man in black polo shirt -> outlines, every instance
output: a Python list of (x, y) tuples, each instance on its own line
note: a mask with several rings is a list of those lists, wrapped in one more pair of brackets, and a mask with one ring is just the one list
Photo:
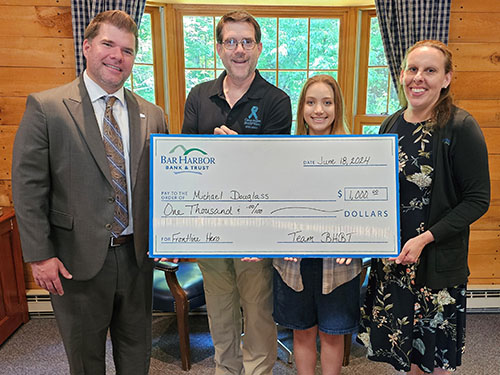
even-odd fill
[[(256, 69), (257, 62), (262, 50), (260, 26), (251, 15), (242, 10), (223, 15), (216, 28), (217, 50), (226, 70), (218, 79), (198, 85), (191, 90), (186, 102), (182, 132), (189, 134), (289, 134), (291, 125), (291, 108), (290, 99), (286, 93), (264, 80)], [(198, 259), (203, 276), (210, 330), (215, 348), (216, 375), (228, 374), (241, 375), (244, 370), (245, 375), (271, 375), (277, 353), (276, 327), (272, 317), (272, 269), (271, 258), (262, 260), (229, 258), (221, 259)], [(241, 307), (245, 318), (243, 344), (240, 348), (241, 332)]]

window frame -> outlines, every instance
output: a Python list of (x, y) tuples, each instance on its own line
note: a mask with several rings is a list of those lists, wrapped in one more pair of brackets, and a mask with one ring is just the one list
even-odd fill
[[(193, 5), (183, 4), (166, 4), (165, 13), (168, 77), (168, 102), (171, 133), (181, 133), (185, 100), (185, 82), (183, 16), (220, 16), (232, 10), (246, 10), (254, 16), (259, 17), (300, 18), (302, 17), (319, 18), (333, 17), (340, 19), (339, 36), (338, 69), (338, 82), (343, 91), (346, 108), (353, 108), (353, 102), (355, 67), (348, 61), (354, 61), (356, 57), (356, 22), (358, 7), (322, 7), (318, 6), (304, 7), (289, 6), (285, 7), (279, 6)], [(346, 114), (350, 124), (352, 119), (351, 111), (347, 109)]]
[(353, 134), (362, 134), (363, 126), (366, 125), (380, 125), (382, 122), (388, 115), (378, 115), (366, 114), (366, 106), (368, 83), (368, 73), (370, 45), (370, 40), (371, 18), (376, 17), (376, 9), (361, 9), (360, 26), (359, 61), (358, 74), (358, 90), (356, 110), (353, 123)]
[[(150, 14), (151, 20), (152, 51), (153, 63), (151, 64), (143, 64), (135, 62), (134, 65), (152, 65), (154, 73), (154, 83), (155, 103), (163, 109), (166, 114), (165, 107), (165, 84), (164, 71), (163, 67), (164, 65), (163, 50), (162, 46), (163, 42), (162, 31), (162, 26), (161, 7), (148, 5), (144, 10), (144, 14)], [(132, 92), (134, 92), (133, 73), (131, 74), (132, 86)]]

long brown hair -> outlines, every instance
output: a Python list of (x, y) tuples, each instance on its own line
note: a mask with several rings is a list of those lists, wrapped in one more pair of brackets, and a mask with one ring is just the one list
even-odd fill
[[(440, 95), (431, 112), (431, 120), (427, 126), (434, 127), (443, 127), (449, 120), (453, 106), (453, 100), (450, 91), (451, 82), (446, 88), (441, 89)], [(414, 50), (421, 47), (431, 47), (440, 51), (445, 58), (444, 66), (446, 74), (453, 72), (452, 57), (451, 50), (443, 43), (436, 40), (421, 40), (409, 48), (406, 53), (401, 65), (402, 72), (406, 67), (408, 56)], [(401, 82), (398, 81), (398, 95), (400, 103), (402, 107), (407, 107), (408, 103)]]
[(349, 131), (344, 112), (344, 101), (340, 87), (335, 79), (329, 75), (322, 74), (320, 75), (316, 75), (309, 78), (304, 85), (301, 92), (297, 111), (296, 134), (299, 135), (308, 135), (308, 126), (304, 119), (304, 109), (307, 89), (314, 83), (324, 83), (328, 85), (332, 88), (334, 97), (333, 97), (335, 108), (335, 115), (330, 134), (348, 134)]

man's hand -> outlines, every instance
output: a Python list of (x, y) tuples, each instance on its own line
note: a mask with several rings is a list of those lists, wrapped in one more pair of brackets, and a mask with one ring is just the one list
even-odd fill
[(57, 257), (53, 257), (42, 261), (32, 262), (30, 263), (32, 270), (33, 277), (37, 285), (53, 294), (63, 295), (64, 291), (59, 276), (60, 273), (65, 279), (71, 279), (72, 276)]
[(262, 258), (252, 257), (245, 257), (240, 259), (242, 260), (240, 261), (247, 262), (258, 262), (262, 260)]
[(219, 127), (214, 128), (214, 135), (236, 135), (238, 134), (236, 131), (229, 129), (226, 125), (222, 125)]

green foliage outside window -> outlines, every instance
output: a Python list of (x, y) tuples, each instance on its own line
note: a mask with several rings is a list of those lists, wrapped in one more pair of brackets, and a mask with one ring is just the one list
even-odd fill
[(214, 59), (214, 25), (212, 17), (184, 17), (184, 38), (185, 42), (184, 46), (185, 64), (185, 68), (215, 68)]
[[(295, 123), (297, 104), (301, 89), (307, 78), (316, 74), (329, 74), (337, 79), (339, 66), (338, 61), (340, 20), (336, 18), (291, 18), (261, 17), (257, 19), (261, 27), (263, 50), (257, 66), (262, 76), (268, 81), (284, 90), (291, 98), (293, 117)], [(202, 16), (183, 16), (184, 34), (186, 96), (192, 87), (202, 82), (216, 78), (223, 72), (224, 67), (216, 52), (215, 27), (220, 17)], [(392, 113), (399, 108), (396, 91), (392, 84), (386, 61), (377, 18), (372, 16), (370, 28), (370, 40), (366, 108), (366, 114), (383, 114)], [(155, 95), (151, 17), (150, 13), (144, 13), (139, 31), (139, 46), (131, 76), (124, 85), (147, 100), (155, 103)], [(377, 132), (378, 127), (365, 126), (362, 131), (368, 134)]]
[(399, 102), (397, 98), (397, 94), (392, 82), (384, 51), (382, 38), (379, 30), (378, 19), (372, 16), (370, 31), (370, 44), (368, 68), (368, 75), (366, 109), (366, 114), (370, 114), (383, 115), (395, 112), (399, 107)]
[(311, 19), (310, 30), (311, 41), (310, 42), (310, 56), (309, 69), (319, 70), (321, 69), (325, 70), (338, 69), (339, 34), (340, 23), (338, 19)]
[(139, 45), (131, 75), (125, 83), (125, 86), (148, 101), (155, 103), (155, 88), (153, 60), (153, 50), (151, 22), (151, 15), (148, 13), (144, 13), (139, 31)]
[[(257, 67), (262, 75), (266, 80), (284, 90), (291, 97), (293, 116), (294, 120), (301, 89), (307, 78), (315, 74), (330, 74), (336, 78), (338, 73), (339, 33), (340, 23), (339, 19), (293, 18), (261, 17), (257, 19), (261, 27), (263, 49)], [(216, 78), (222, 72), (224, 68), (216, 53), (215, 40), (215, 27), (220, 17), (206, 17), (183, 16), (185, 61), (186, 96), (194, 85)]]
[[(262, 34), (261, 41), (263, 45), (263, 49), (260, 57), (258, 63), (257, 67), (259, 70), (266, 69), (276, 69), (277, 59), (276, 61), (277, 47), (277, 18), (257, 18), (257, 22), (260, 24)], [(276, 77), (274, 77), (273, 82), (276, 83)]]
[(369, 135), (378, 134), (379, 132), (380, 125), (363, 125), (362, 128), (362, 134), (367, 134)]
[(278, 48), (279, 54), (279, 69), (307, 69), (308, 35), (308, 19), (302, 18), (286, 18), (282, 19), (279, 19), (279, 44)]

